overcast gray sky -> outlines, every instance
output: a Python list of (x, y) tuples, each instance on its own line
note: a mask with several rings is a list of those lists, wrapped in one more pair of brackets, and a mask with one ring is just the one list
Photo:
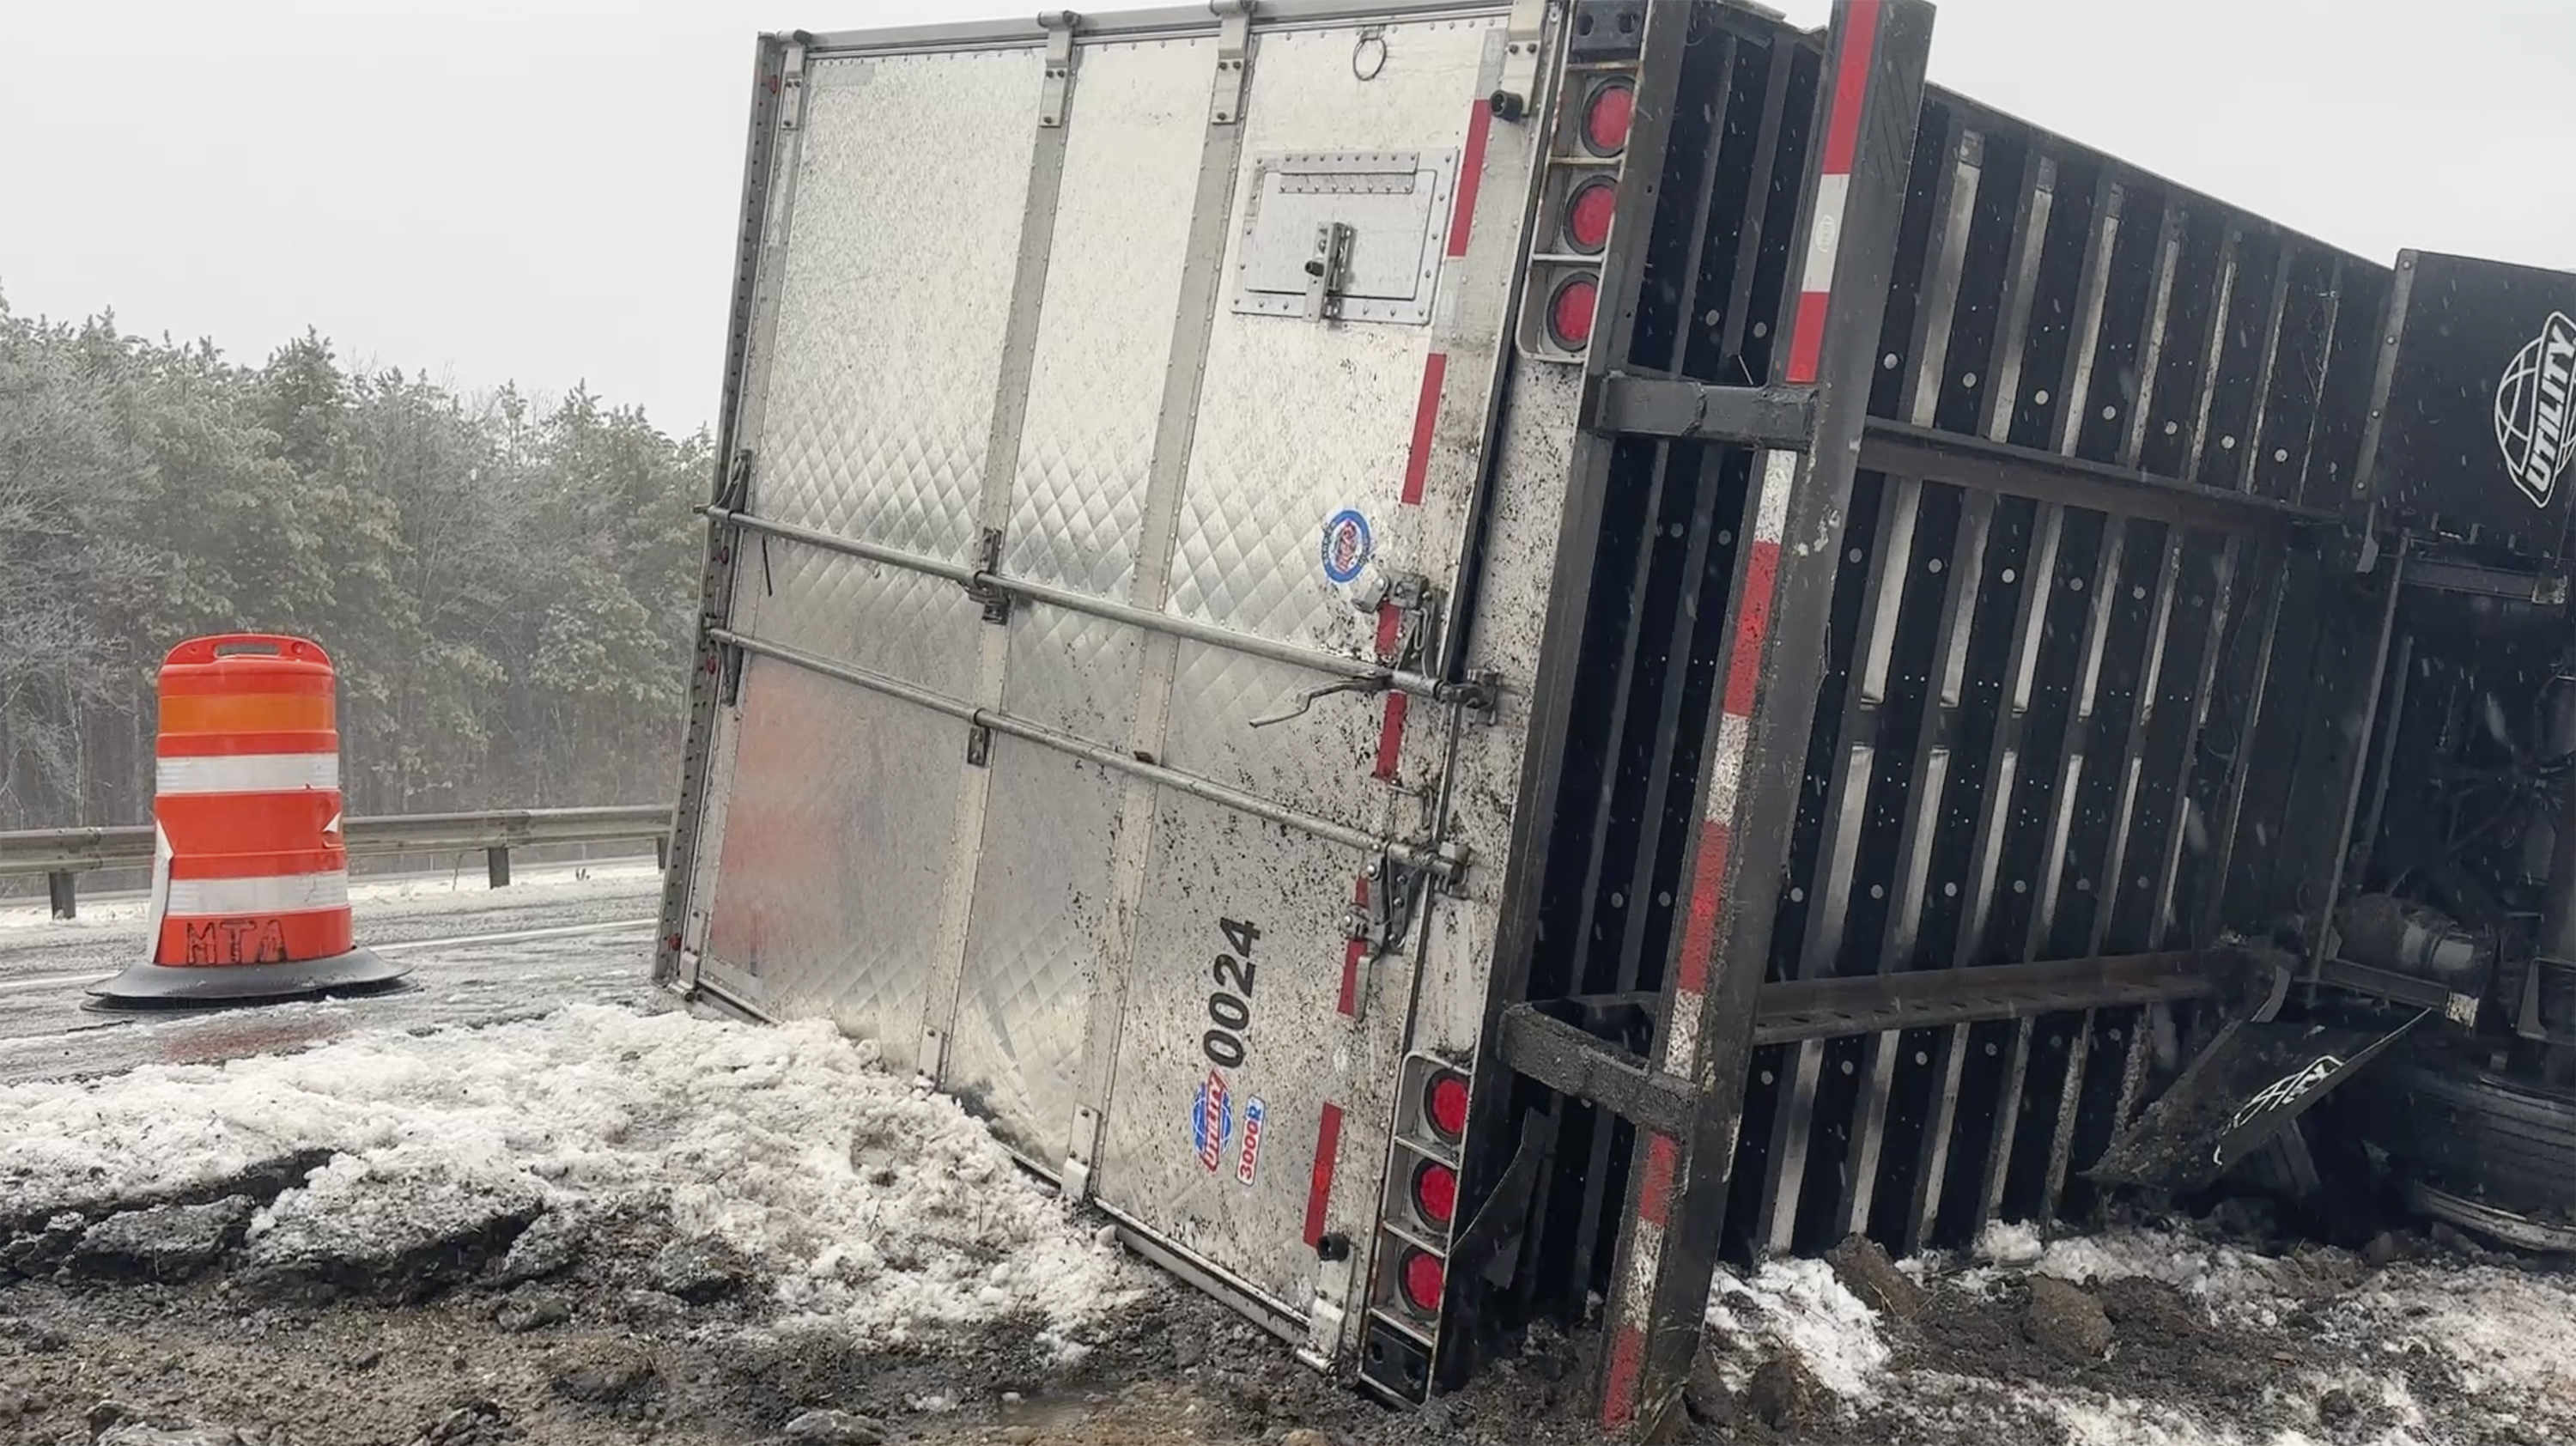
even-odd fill
[[(0, 293), (15, 311), (74, 318), (112, 305), (127, 330), (209, 338), (246, 361), (311, 325), (337, 340), (345, 357), (429, 372), (469, 390), (507, 380), (554, 393), (581, 381), (680, 433), (707, 421), (716, 399), (751, 38), (761, 29), (827, 29), (1036, 12), (1032, 0), (0, 0)], [(2567, 61), (2576, 54), (2576, 0), (1947, 0), (1935, 32), (1934, 80), (2370, 256), (2412, 245), (2576, 269), (2576, 168), (2568, 164)], [(1793, 18), (1820, 20), (1826, 0), (1791, 0)]]

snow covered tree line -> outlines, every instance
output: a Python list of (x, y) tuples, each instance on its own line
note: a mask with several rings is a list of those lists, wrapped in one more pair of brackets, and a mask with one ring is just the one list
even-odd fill
[(703, 433), (675, 441), (633, 408), (609, 406), (583, 388), (547, 407), (510, 388), (470, 397), (397, 370), (354, 375), (309, 331), (254, 368), (228, 360), (208, 345), (121, 335), (111, 314), (74, 326), (15, 315), (0, 300), (0, 828), (136, 823), (150, 817), (157, 663), (182, 638), (221, 631), (282, 631), (319, 640), (339, 670), (344, 785), (353, 814), (658, 801), (673, 792), (701, 533), (691, 511), (710, 479), (712, 445)]

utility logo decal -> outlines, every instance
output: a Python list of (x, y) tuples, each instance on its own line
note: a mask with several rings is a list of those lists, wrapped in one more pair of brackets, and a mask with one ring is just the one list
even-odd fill
[(1235, 1169), (1235, 1177), (1242, 1186), (1250, 1187), (1255, 1183), (1266, 1111), (1264, 1102), (1257, 1096), (1249, 1100), (1243, 1109), (1243, 1138)]
[(1223, 1160), (1225, 1144), (1232, 1134), (1233, 1123), (1230, 1093), (1224, 1076), (1212, 1068), (1198, 1091), (1192, 1115), (1192, 1134), (1199, 1162), (1211, 1173), (1218, 1171)]
[(1328, 578), (1337, 585), (1346, 584), (1356, 579), (1373, 552), (1373, 536), (1367, 519), (1358, 510), (1344, 509), (1330, 518), (1323, 529), (1320, 552), (1322, 566)]
[(2552, 312), (2540, 334), (2524, 346), (2505, 369), (2495, 397), (2495, 433), (2513, 482), (2537, 508), (2548, 508), (2569, 461), (2571, 430), (2576, 430), (2576, 412), (2571, 412), (2571, 393), (2576, 393), (2576, 323), (2563, 313)]

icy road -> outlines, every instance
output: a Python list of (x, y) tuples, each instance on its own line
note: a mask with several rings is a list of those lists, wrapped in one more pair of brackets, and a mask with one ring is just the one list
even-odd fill
[(576, 1000), (636, 1005), (649, 995), (649, 945), (662, 875), (646, 861), (526, 869), (503, 891), (486, 888), (478, 865), (455, 877), (358, 883), (351, 892), (359, 941), (413, 966), (420, 990), (394, 997), (206, 1015), (99, 1015), (81, 1010), (85, 987), (139, 958), (145, 939), (144, 904), (132, 898), (85, 902), (79, 919), (55, 922), (39, 907), (0, 908), (0, 1081), (107, 1073), (153, 1062), (204, 1062), (323, 1042), (360, 1028), (478, 1023), (530, 1015)]

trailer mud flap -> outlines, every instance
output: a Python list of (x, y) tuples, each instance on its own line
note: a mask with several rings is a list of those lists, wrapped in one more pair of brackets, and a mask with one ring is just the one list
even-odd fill
[(2384, 1031), (2313, 1023), (2235, 1021), (2226, 1026), (2139, 1121), (2115, 1140), (2088, 1176), (2098, 1183), (2180, 1192), (2206, 1187), (2272, 1139), (2331, 1092), (2364, 1069), (2429, 1016), (2428, 1010)]

